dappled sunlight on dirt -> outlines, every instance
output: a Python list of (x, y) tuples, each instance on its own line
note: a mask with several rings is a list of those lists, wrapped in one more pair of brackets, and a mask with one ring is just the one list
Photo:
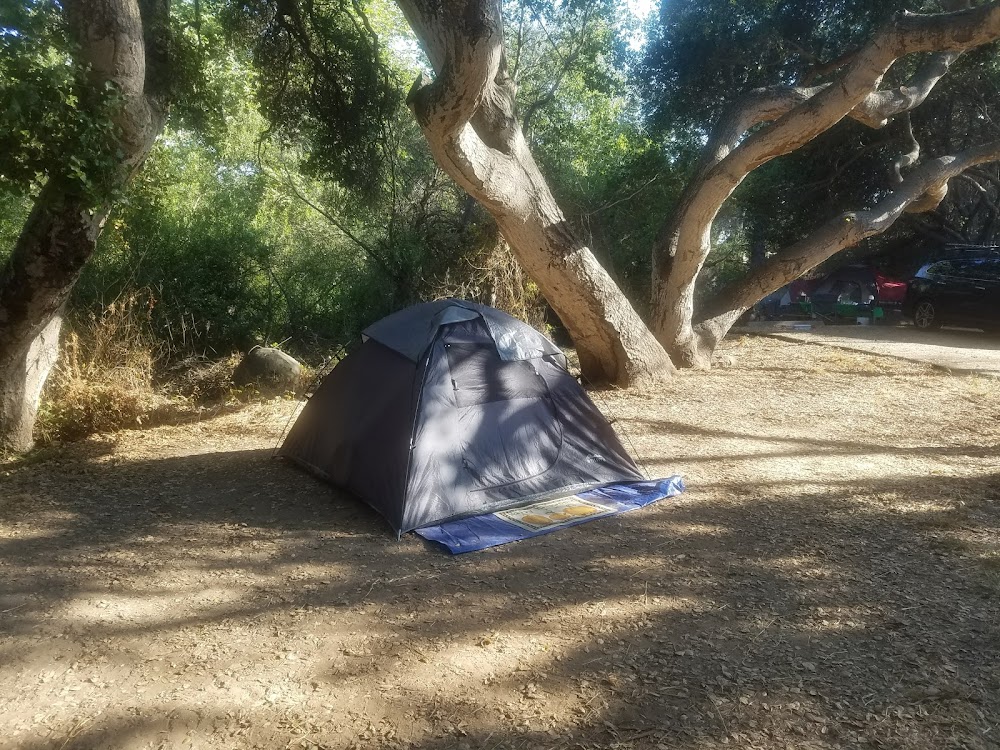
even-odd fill
[(397, 542), (389, 527), (365, 506), (269, 456), (294, 404), (276, 401), (195, 425), (165, 427), (76, 444), (0, 470), (0, 748), (436, 748), (995, 747), (1000, 740), (1000, 544), (999, 395), (973, 378), (952, 377), (901, 362), (758, 339), (726, 346), (739, 367), (681, 376), (658, 393), (601, 392), (597, 401), (652, 475), (684, 474), (690, 490), (676, 500), (491, 551), (451, 559), (411, 534)]

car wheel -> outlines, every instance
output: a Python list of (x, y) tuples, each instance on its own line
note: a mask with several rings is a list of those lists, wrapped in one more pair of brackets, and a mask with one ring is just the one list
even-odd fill
[(914, 309), (914, 326), (919, 330), (929, 330), (939, 328), (941, 325), (937, 311), (933, 303), (928, 300), (920, 300)]

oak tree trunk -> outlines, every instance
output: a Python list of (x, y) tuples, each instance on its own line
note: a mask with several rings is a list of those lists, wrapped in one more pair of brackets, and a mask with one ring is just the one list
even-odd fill
[[(101, 201), (65, 181), (53, 177), (41, 191), (7, 262), (0, 269), (0, 452), (22, 452), (30, 449), (41, 389), (57, 357), (61, 311), (85, 265), (93, 253), (109, 209), (107, 200)], [(119, 136), (120, 162), (108, 192), (122, 187), (141, 165), (165, 122), (169, 0), (66, 0), (63, 5), (68, 25), (78, 49), (76, 62), (89, 68), (89, 84), (98, 87), (113, 85), (122, 100), (113, 117)]]
[(50, 318), (49, 322), (29, 344), (27, 351), (8, 362), (5, 369), (0, 372), (0, 425), (3, 429), (0, 435), (0, 455), (6, 452), (22, 452), (31, 446), (34, 426), (39, 407), (41, 392), (47, 377), (58, 357), (59, 334), (63, 317), (57, 313)]

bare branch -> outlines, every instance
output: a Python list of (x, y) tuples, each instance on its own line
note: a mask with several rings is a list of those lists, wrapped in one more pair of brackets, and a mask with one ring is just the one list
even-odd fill
[[(913, 226), (922, 234), (938, 242), (945, 244), (953, 242), (964, 242), (968, 239), (958, 231), (948, 225), (943, 218), (936, 212), (927, 212), (923, 214), (909, 214), (908, 217)], [(938, 226), (933, 226), (928, 217), (934, 217), (938, 219)]]
[(388, 260), (375, 250), (373, 246), (363, 241), (347, 228), (345, 224), (337, 217), (326, 210), (310, 199), (296, 184), (293, 177), (285, 169), (285, 179), (280, 182), (290, 190), (295, 197), (322, 216), (357, 246), (392, 278), (398, 278), (398, 272), (394, 270)]
[[(591, 18), (591, 8), (585, 10), (582, 23), (577, 35), (575, 48), (565, 56), (560, 53), (556, 44), (548, 35), (546, 28), (546, 34), (560, 62), (559, 70), (554, 80), (545, 92), (525, 108), (525, 112), (522, 122), (522, 129), (530, 134), (531, 123), (533, 119), (542, 108), (553, 101), (566, 75), (579, 58), (586, 41), (586, 34)], [(540, 16), (536, 13), (536, 18), (544, 30), (544, 24)]]
[(1000, 205), (990, 197), (989, 191), (972, 177), (968, 174), (963, 174), (959, 177), (974, 187), (980, 192), (980, 198), (989, 209), (996, 215), (1000, 215)]

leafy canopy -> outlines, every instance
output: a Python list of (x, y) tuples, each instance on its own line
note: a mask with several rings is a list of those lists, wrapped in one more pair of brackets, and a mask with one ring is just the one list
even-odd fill
[(0, 191), (24, 196), (36, 191), (49, 180), (60, 181), (68, 190), (84, 195), (96, 204), (106, 198), (114, 184), (122, 155), (112, 116), (120, 100), (114, 86), (95, 87), (88, 79), (87, 70), (75, 61), (63, 14), (57, 3), (46, 0), (24, 3), (17, 0), (2, 0), (0, 7)]

